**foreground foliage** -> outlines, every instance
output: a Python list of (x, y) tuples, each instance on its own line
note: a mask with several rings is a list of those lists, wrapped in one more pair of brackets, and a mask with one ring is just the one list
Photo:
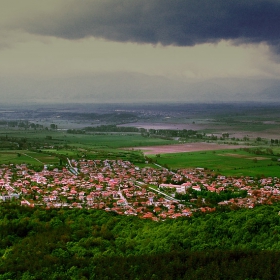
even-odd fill
[(78, 209), (36, 209), (20, 207), (16, 205), (2, 203), (0, 207), (1, 218), (0, 223), (0, 279), (280, 279), (280, 218), (278, 214), (280, 205), (262, 206), (249, 210), (219, 212), (204, 215), (200, 214), (191, 218), (165, 221), (158, 223), (133, 217), (120, 216), (102, 211)]

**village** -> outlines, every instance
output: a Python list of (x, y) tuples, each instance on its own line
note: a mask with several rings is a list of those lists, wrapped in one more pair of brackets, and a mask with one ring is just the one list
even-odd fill
[[(241, 208), (252, 208), (260, 204), (271, 204), (280, 200), (280, 179), (275, 177), (257, 179), (249, 177), (236, 178), (213, 174), (202, 168), (178, 170), (174, 172), (160, 166), (140, 168), (128, 161), (116, 160), (68, 160), (68, 165), (61, 170), (45, 165), (42, 171), (36, 172), (25, 164), (17, 165), (13, 164), (0, 166), (0, 201), (4, 202), (14, 200), (23, 206), (53, 208), (74, 208), (101, 209), (114, 212), (123, 215), (132, 215), (156, 221), (164, 220), (169, 218), (190, 217), (196, 212), (212, 212), (219, 208), (229, 208), (233, 210)], [(218, 196), (225, 193), (237, 194), (229, 199), (209, 204), (208, 193)]]

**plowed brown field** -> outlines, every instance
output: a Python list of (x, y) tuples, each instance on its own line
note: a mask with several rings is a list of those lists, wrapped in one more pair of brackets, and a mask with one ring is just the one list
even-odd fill
[(238, 145), (231, 145), (221, 144), (211, 143), (207, 143), (201, 142), (203, 143), (188, 143), (184, 144), (168, 145), (154, 146), (138, 147), (132, 148), (135, 150), (142, 150), (144, 154), (151, 154), (170, 153), (190, 152), (197, 151), (216, 150), (233, 149), (242, 148), (248, 146)]

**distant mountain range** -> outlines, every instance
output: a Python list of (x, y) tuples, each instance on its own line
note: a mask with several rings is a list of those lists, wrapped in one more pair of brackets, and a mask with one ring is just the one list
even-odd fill
[(19, 78), (16, 83), (12, 80), (0, 78), (0, 89), (2, 102), (7, 102), (16, 103), (25, 101), (36, 102), (62, 103), (66, 102), (83, 103), (91, 102), (95, 103), (110, 103), (163, 102), (241, 102), (246, 101), (267, 102), (280, 101), (280, 80), (273, 79), (241, 78), (219, 78), (206, 80), (186, 79), (177, 80), (160, 76), (152, 76), (136, 73), (108, 73), (62, 78), (34, 80)]

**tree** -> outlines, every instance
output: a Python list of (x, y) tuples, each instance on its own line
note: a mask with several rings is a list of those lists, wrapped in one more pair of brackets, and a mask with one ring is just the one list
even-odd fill
[(57, 125), (56, 125), (52, 123), (51, 125), (50, 123), (50, 128), (54, 130), (55, 129), (57, 129)]

